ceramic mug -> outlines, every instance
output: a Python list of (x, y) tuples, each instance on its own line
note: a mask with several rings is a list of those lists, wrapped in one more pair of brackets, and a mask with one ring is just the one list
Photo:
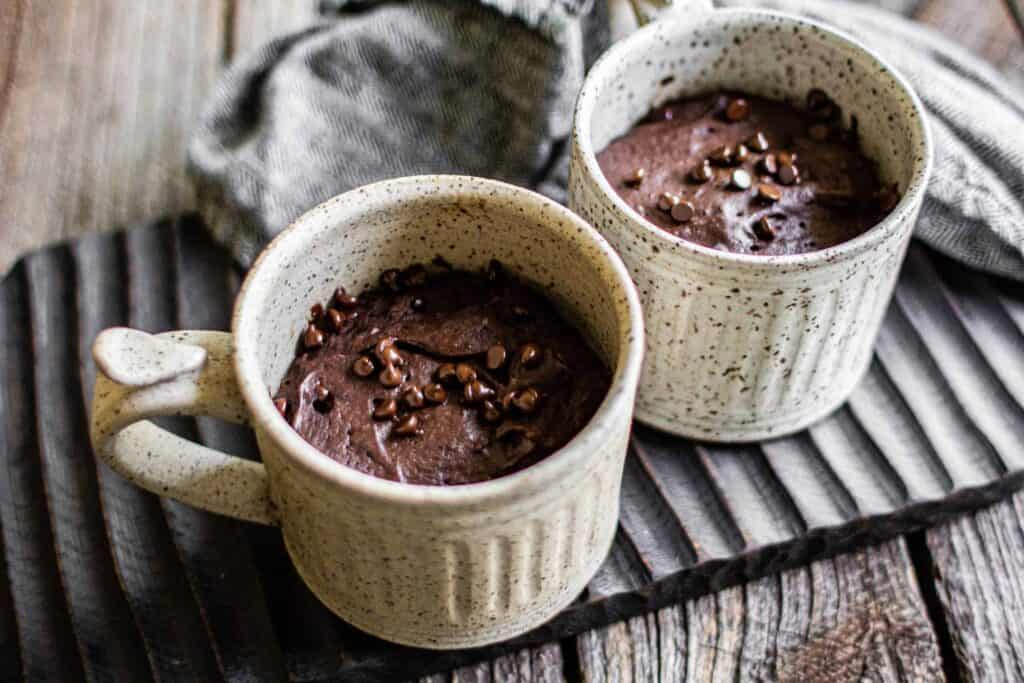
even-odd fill
[[(306, 584), (333, 612), (360, 629), (395, 642), (429, 648), (463, 648), (503, 640), (542, 624), (577, 597), (607, 554), (617, 526), (619, 491), (643, 349), (643, 327), (638, 298), (622, 262), (600, 235), (567, 209), (533, 192), (495, 181), (455, 176), (421, 176), (384, 181), (345, 193), (307, 212), (268, 246), (247, 275), (235, 305), (231, 332), (191, 331), (151, 335), (119, 327), (102, 332), (92, 350), (100, 371), (95, 388), (91, 434), (96, 451), (113, 469), (145, 489), (221, 514), (280, 527), (289, 554)], [(277, 412), (270, 398), (291, 362), (311, 304), (326, 301), (338, 284), (357, 292), (375, 283), (381, 271), (429, 261), (439, 255), (463, 269), (482, 269), (492, 258), (542, 289), (582, 331), (613, 373), (610, 391), (588, 425), (562, 449), (525, 470), (486, 482), (445, 487), (404, 484), (373, 477), (332, 461), (301, 438)], [(253, 426), (263, 462), (241, 459), (181, 439), (147, 421), (149, 417), (173, 414), (208, 415)]]
[[(641, 294), (647, 331), (647, 350), (636, 406), (637, 419), (669, 432), (708, 441), (754, 441), (797, 431), (832, 412), (846, 400), (870, 362), (872, 348), (891, 294), (924, 196), (933, 154), (921, 103), (905, 80), (880, 58), (851, 37), (810, 20), (776, 12), (747, 9), (712, 10), (705, 2), (676, 3), (675, 9), (613, 45), (591, 69), (578, 98), (575, 112), (568, 204), (607, 238), (622, 256)], [(840, 105), (846, 118), (857, 116), (863, 152), (876, 161), (883, 183), (897, 184), (903, 199), (883, 221), (854, 239), (823, 250), (795, 255), (763, 256), (728, 253), (683, 240), (650, 224), (616, 194), (598, 166), (595, 154), (628, 130), (652, 108), (675, 98), (725, 89), (802, 103), (811, 88), (822, 88)]]

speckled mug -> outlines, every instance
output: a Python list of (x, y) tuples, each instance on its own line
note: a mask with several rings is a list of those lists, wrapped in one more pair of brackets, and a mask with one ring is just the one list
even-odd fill
[[(462, 648), (504, 640), (545, 622), (579, 595), (608, 552), (617, 524), (619, 491), (643, 349), (643, 323), (638, 297), (621, 260), (599, 234), (570, 211), (533, 192), (495, 181), (457, 176), (423, 176), (384, 181), (343, 194), (306, 213), (269, 245), (249, 272), (236, 301), (231, 332), (191, 331), (152, 335), (119, 327), (102, 332), (92, 350), (100, 370), (94, 394), (91, 436), (97, 452), (116, 471), (147, 490), (232, 517), (280, 526), (288, 552), (307, 585), (335, 613), (358, 628), (394, 642), (429, 648)], [(382, 270), (431, 260), (438, 254), (459, 268), (482, 269), (493, 257), (543, 290), (590, 340), (613, 372), (611, 390), (588, 425), (566, 446), (534, 466), (488, 482), (446, 487), (411, 485), (375, 478), (332, 461), (302, 439), (275, 410), (270, 395), (286, 372), (312, 303), (326, 301), (339, 283), (356, 293), (373, 284)], [(168, 414), (210, 415), (253, 426), (263, 463), (231, 456), (178, 438), (146, 420)]]
[[(759, 440), (794, 432), (829, 414), (846, 400), (870, 362), (872, 347), (893, 289), (920, 208), (930, 170), (932, 150), (921, 103), (903, 78), (881, 59), (851, 37), (813, 21), (781, 13), (746, 9), (712, 10), (702, 2), (678, 3), (688, 14), (674, 10), (613, 45), (592, 68), (578, 98), (575, 114), (569, 189), (569, 206), (597, 228), (620, 253), (641, 293), (647, 332), (647, 351), (635, 410), (637, 419), (669, 432), (702, 440), (736, 442)], [(598, 166), (595, 153), (626, 132), (653, 107), (678, 97), (724, 89), (801, 102), (811, 88), (824, 88), (842, 107), (845, 119), (857, 116), (862, 147), (877, 163), (884, 183), (897, 183), (903, 197), (892, 213), (866, 233), (834, 247), (800, 255), (758, 256), (719, 251), (678, 238), (648, 222), (616, 194)]]

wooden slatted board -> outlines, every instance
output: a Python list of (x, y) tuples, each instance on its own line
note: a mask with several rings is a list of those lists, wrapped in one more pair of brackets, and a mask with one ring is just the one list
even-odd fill
[[(578, 601), (546, 625), (508, 644), (467, 651), (436, 653), (395, 646), (360, 633), (335, 617), (315, 600), (289, 565), (278, 531), (207, 514), (136, 489), (94, 459), (88, 441), (87, 414), (95, 373), (88, 348), (103, 327), (123, 323), (151, 331), (181, 328), (226, 328), (240, 276), (223, 250), (211, 243), (194, 216), (51, 247), (22, 258), (0, 286), (0, 336), (4, 353), (0, 376), (0, 518), (7, 582), (0, 582), (0, 681), (27, 677), (188, 680), (379, 679), (421, 675), (559, 638), (936, 522), (1004, 496), (1024, 480), (1024, 287), (975, 274), (917, 245), (912, 246), (869, 373), (851, 400), (832, 417), (797, 435), (757, 445), (729, 447), (697, 444), (637, 426), (623, 484), (621, 525), (612, 553)], [(251, 432), (211, 420), (175, 419), (166, 423), (179, 434), (251, 458), (257, 452)]]

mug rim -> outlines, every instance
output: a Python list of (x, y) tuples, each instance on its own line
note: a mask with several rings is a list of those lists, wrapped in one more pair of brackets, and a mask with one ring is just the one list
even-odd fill
[[(236, 297), (231, 324), (236, 379), (254, 427), (264, 430), (291, 462), (317, 478), (373, 498), (405, 505), (476, 505), (542, 487), (584, 463), (622, 412), (632, 421), (632, 406), (643, 357), (645, 335), (639, 296), (622, 260), (602, 235), (572, 211), (537, 192), (497, 180), (472, 176), (426, 174), (392, 178), (364, 185), (335, 196), (306, 211), (281, 232), (261, 252), (247, 274)], [(498, 195), (550, 211), (593, 245), (609, 265), (617, 288), (614, 299), (624, 298), (628, 329), (619, 329), (620, 344), (609, 388), (593, 417), (568, 443), (533, 465), (513, 473), (480, 482), (452, 485), (413, 484), (376, 477), (335, 461), (304, 440), (275, 409), (259, 366), (252, 330), (259, 320), (248, 305), (256, 283), (272, 264), (272, 259), (307, 229), (321, 224), (331, 207), (340, 204), (365, 201), (366, 191), (378, 191), (392, 205), (413, 198), (431, 197), (456, 192), (484, 200)], [(426, 193), (421, 189), (429, 182), (437, 191)]]
[[(580, 152), (582, 164), (598, 188), (633, 226), (638, 226), (655, 239), (699, 260), (720, 267), (726, 264), (740, 269), (781, 271), (813, 267), (848, 259), (878, 246), (903, 227), (905, 217), (914, 211), (923, 198), (933, 165), (933, 143), (923, 104), (916, 92), (901, 73), (873, 50), (845, 31), (806, 17), (774, 10), (736, 7), (716, 8), (693, 19), (670, 15), (664, 16), (616, 42), (603, 53), (590, 70), (578, 95), (574, 112), (573, 143)], [(816, 29), (822, 34), (866, 55), (898, 85), (911, 104), (919, 138), (907, 188), (897, 205), (881, 220), (856, 237), (823, 249), (795, 254), (769, 255), (746, 254), (712, 248), (674, 235), (656, 226), (638, 213), (616, 193), (600, 168), (591, 139), (591, 121), (599, 88), (596, 80), (623, 56), (641, 47), (666, 25), (689, 27), (712, 18), (742, 14), (788, 21)]]

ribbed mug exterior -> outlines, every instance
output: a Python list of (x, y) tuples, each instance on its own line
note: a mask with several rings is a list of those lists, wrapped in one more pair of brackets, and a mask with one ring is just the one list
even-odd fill
[[(233, 327), (238, 381), (253, 421), (287, 550), (302, 578), (324, 604), (354, 626), (394, 642), (429, 648), (468, 648), (507, 639), (546, 622), (580, 594), (607, 554), (617, 527), (619, 491), (643, 349), (643, 327), (638, 298), (623, 263), (603, 238), (567, 209), (530, 191), (489, 180), (451, 176), (424, 176), (383, 182), (355, 190), (310, 211), (268, 248), (253, 268), (239, 296)], [(378, 479), (334, 463), (300, 438), (274, 411), (268, 395), (286, 368), (311, 303), (326, 300), (339, 282), (359, 292), (384, 269), (431, 261), (438, 254), (459, 268), (481, 269), (493, 258), (538, 286), (569, 313), (613, 371), (611, 390), (588, 425), (561, 450), (525, 470), (487, 482), (454, 486), (419, 486)]]
[[(771, 12), (732, 10), (707, 13), (695, 25), (678, 18), (661, 19), (612, 47), (591, 71), (577, 102), (570, 169), (569, 206), (603, 234), (622, 256), (639, 290), (645, 317), (647, 348), (635, 412), (637, 419), (672, 433), (709, 441), (750, 442), (797, 431), (831, 412), (846, 400), (870, 362), (872, 347), (893, 290), (923, 197), (931, 160), (930, 140), (918, 99), (899, 75), (851, 38), (807, 20)], [(786, 256), (753, 256), (719, 251), (687, 242), (653, 226), (620, 199), (598, 168), (595, 154), (653, 107), (680, 96), (725, 89), (799, 101), (814, 86), (833, 94), (847, 116), (857, 116), (864, 149), (877, 162), (884, 181), (897, 184), (903, 197), (892, 213), (868, 232), (848, 242), (816, 252)]]

